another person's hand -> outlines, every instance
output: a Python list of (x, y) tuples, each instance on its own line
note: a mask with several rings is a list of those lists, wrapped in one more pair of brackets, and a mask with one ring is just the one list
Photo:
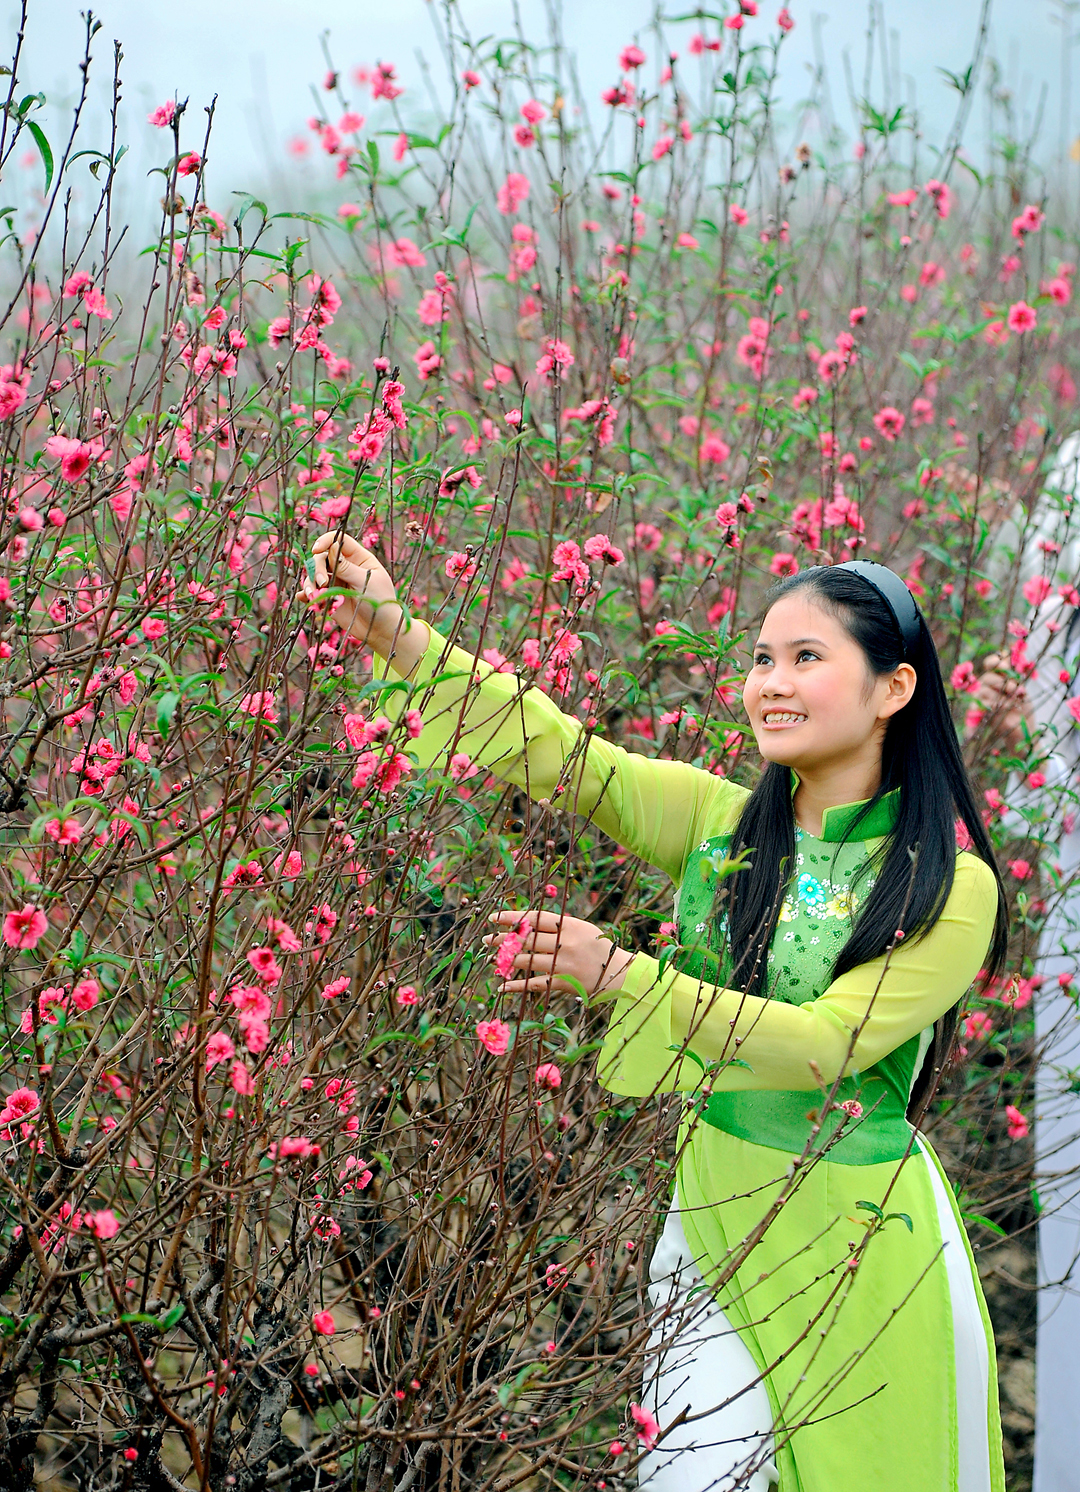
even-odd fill
[(319, 535), (313, 546), (315, 576), (305, 581), (304, 590), (309, 600), (314, 600), (329, 586), (350, 592), (335, 613), (335, 621), (362, 642), (392, 639), (401, 621), (402, 612), (392, 577), (378, 558), (347, 533), (332, 531)]
[[(1001, 655), (992, 654), (985, 660), (984, 669), (980, 676), (975, 701), (992, 717), (992, 727), (995, 735), (1012, 755), (1018, 755), (1024, 746), (1024, 722), (1030, 735), (1034, 735), (1037, 725), (1027, 693), (1022, 683), (1001, 671), (1004, 660)], [(967, 733), (969, 738), (982, 726), (969, 729)]]
[(562, 990), (581, 993), (569, 979), (577, 981), (587, 996), (618, 990), (622, 977), (634, 954), (616, 946), (588, 921), (540, 909), (524, 911), (503, 910), (490, 917), (505, 930), (483, 938), (484, 945), (502, 942), (507, 933), (527, 921), (520, 949), (513, 958), (513, 969), (531, 971), (531, 977), (504, 980), (499, 989), (507, 993), (525, 990)]

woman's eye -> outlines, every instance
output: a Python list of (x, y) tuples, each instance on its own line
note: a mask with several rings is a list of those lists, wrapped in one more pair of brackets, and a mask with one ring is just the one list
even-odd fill
[(801, 661), (805, 657), (809, 657), (815, 659), (817, 659), (819, 655), (808, 649), (800, 650), (797, 661)]

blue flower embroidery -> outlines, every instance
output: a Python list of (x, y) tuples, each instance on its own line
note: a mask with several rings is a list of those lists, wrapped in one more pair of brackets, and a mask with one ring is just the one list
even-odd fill
[(819, 882), (813, 877), (805, 873), (799, 877), (797, 885), (797, 892), (799, 899), (806, 903), (806, 911), (810, 914), (824, 915), (826, 903), (825, 891)]

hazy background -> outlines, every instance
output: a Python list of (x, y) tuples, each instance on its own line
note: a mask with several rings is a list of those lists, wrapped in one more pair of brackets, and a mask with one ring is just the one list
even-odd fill
[[(422, 129), (431, 116), (429, 88), (439, 89), (445, 73), (428, 0), (188, 0), (183, 9), (149, 0), (104, 0), (94, 10), (104, 24), (95, 41), (94, 144), (101, 144), (113, 37), (123, 44), (124, 107), (121, 140), (131, 148), (122, 183), (128, 212), (160, 196), (160, 178), (146, 179), (146, 171), (167, 154), (168, 139), (145, 123), (148, 109), (172, 95), (192, 101), (183, 143), (196, 147), (204, 124), (201, 107), (218, 95), (208, 197), (227, 196), (232, 189), (289, 190), (302, 183), (334, 200), (348, 195), (335, 181), (332, 162), (315, 150), (299, 161), (286, 148), (314, 111), (312, 94), (326, 71), (319, 40), (323, 31), (345, 79), (354, 65), (393, 62), (407, 91), (398, 103), (407, 124)], [(1067, 30), (1080, 31), (1080, 5), (1073, 0), (997, 0), (988, 55), (998, 61), (1022, 130), (1029, 131), (1042, 113), (1034, 154), (1049, 170), (1059, 163), (1077, 132), (1071, 81), (1076, 47), (1066, 43)], [(917, 104), (929, 142), (944, 139), (958, 99), (936, 69), (964, 70), (972, 52), (980, 8), (976, 0), (887, 0), (883, 6), (890, 101)], [(854, 132), (844, 58), (860, 92), (865, 66), (868, 7), (859, 0), (810, 5), (790, 0), (797, 27), (784, 45), (781, 96), (796, 129), (799, 101), (809, 93), (815, 54), (826, 65), (832, 114), (841, 128)], [(658, 46), (648, 30), (656, 0), (572, 0), (562, 18), (564, 40), (573, 51), (585, 97), (600, 114), (599, 92), (618, 78), (617, 52), (637, 34), (648, 55), (651, 76)], [(78, 0), (32, 0), (21, 81), (48, 96), (48, 109), (36, 117), (55, 144), (62, 132), (62, 106), (73, 98), (83, 31)], [(513, 6), (505, 0), (466, 0), (461, 11), (474, 39), (513, 34)], [(540, 43), (546, 35), (549, 0), (522, 0), (520, 7), (527, 36)], [(373, 105), (367, 90), (346, 86), (372, 130), (396, 128), (385, 105)], [(7, 191), (30, 195), (41, 186), (41, 167), (25, 151)], [(764, 0), (759, 17), (747, 22), (746, 39), (773, 33), (779, 0)], [(966, 137), (973, 160), (985, 153), (985, 120), (981, 98)], [(875, 48), (872, 89), (879, 102), (886, 91), (880, 42)], [(682, 53), (695, 23), (668, 26), (669, 43)], [(5, 35), (14, 39), (18, 12), (9, 7)], [(427, 84), (420, 58), (431, 64)], [(689, 9), (669, 4), (670, 14)]]

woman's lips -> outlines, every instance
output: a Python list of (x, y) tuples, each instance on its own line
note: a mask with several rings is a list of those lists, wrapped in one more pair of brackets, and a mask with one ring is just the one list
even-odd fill
[[(762, 729), (769, 731), (777, 731), (791, 729), (805, 722), (807, 716), (798, 713), (797, 718), (784, 720), (770, 721), (763, 712), (762, 721)], [(775, 712), (785, 714), (794, 715), (798, 712)]]

